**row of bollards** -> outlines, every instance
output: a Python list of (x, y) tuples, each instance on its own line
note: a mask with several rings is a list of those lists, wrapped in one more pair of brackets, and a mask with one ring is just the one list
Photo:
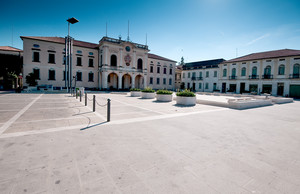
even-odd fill
[[(103, 105), (103, 108), (105, 106), (107, 105), (107, 122), (111, 121), (110, 120), (111, 106), (111, 100), (109, 99), (107, 99), (107, 103), (106, 105)], [(77, 91), (74, 92), (75, 94), (77, 100), (79, 95), (79, 99), (81, 103), (82, 101), (82, 91), (75, 90)], [(92, 98), (93, 104), (93, 112), (97, 111), (96, 110), (96, 97), (97, 96), (93, 95), (93, 100)], [(85, 106), (89, 105), (88, 104), (88, 99), (86, 91), (85, 93), (85, 97), (84, 95), (85, 101)], [(102, 105), (97, 104), (100, 106), (102, 106)]]

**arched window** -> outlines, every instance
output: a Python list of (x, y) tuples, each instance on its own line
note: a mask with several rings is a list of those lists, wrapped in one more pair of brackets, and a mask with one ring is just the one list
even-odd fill
[(293, 68), (293, 74), (295, 75), (299, 75), (300, 71), (300, 65), (299, 64), (295, 64)]
[(88, 76), (88, 80), (89, 82), (93, 82), (94, 80), (94, 73), (93, 72), (89, 72)]
[(271, 66), (268, 65), (264, 70), (264, 75), (271, 75)]
[(284, 65), (280, 65), (278, 69), (278, 75), (284, 75), (285, 73), (285, 66)]
[(232, 76), (236, 76), (236, 68), (233, 68), (232, 71)]
[(117, 56), (115, 55), (111, 55), (111, 61), (110, 59), (111, 65), (112, 66), (117, 66)]
[(246, 76), (246, 67), (243, 67), (241, 71), (241, 76)]
[(138, 59), (137, 64), (137, 69), (142, 69), (143, 67), (143, 63), (142, 59)]
[(227, 75), (227, 69), (223, 69), (223, 77), (226, 77)]
[(255, 76), (257, 75), (257, 67), (255, 65), (252, 69), (252, 75)]

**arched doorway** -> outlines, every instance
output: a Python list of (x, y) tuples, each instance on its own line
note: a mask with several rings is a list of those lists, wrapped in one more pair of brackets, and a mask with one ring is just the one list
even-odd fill
[(110, 73), (107, 78), (107, 84), (108, 82), (107, 87), (108, 85), (107, 89), (114, 90), (118, 89), (118, 75), (115, 73)]
[(144, 79), (142, 75), (137, 75), (135, 78), (135, 88), (140, 88), (140, 89), (144, 88)]
[(125, 74), (124, 76), (123, 74), (122, 81), (122, 89), (130, 89), (132, 84), (131, 85), (132, 80), (130, 75), (129, 74)]

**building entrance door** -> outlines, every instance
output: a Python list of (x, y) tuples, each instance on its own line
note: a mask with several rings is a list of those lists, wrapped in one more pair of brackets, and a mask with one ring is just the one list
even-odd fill
[(225, 93), (226, 91), (226, 83), (222, 83), (222, 93)]
[(277, 90), (277, 95), (279, 96), (283, 96), (284, 88), (284, 83), (278, 83)]
[(262, 93), (266, 93), (271, 94), (272, 92), (272, 85), (268, 85), (270, 84), (266, 85), (263, 85), (262, 89)]
[(245, 83), (240, 83), (240, 92), (241, 94), (245, 92)]
[(193, 83), (193, 87), (192, 90), (195, 91), (196, 86), (195, 85), (197, 84)]

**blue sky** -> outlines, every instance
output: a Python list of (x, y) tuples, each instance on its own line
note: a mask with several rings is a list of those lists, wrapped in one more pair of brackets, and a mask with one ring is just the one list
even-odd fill
[(21, 1), (12, 0), (1, 2), (0, 11), (0, 46), (12, 46), (23, 49), (22, 42), (19, 36), (57, 36), (64, 37), (67, 33), (67, 24), (66, 19), (70, 17), (76, 17), (80, 22), (71, 26), (71, 36), (78, 40), (97, 43), (105, 34), (107, 22), (109, 37), (118, 38), (120, 34), (123, 40), (127, 38), (127, 30), (128, 19), (130, 23), (130, 38), (133, 42), (145, 44), (147, 35), (150, 52), (178, 61), (183, 55), (186, 62), (219, 58), (229, 59), (256, 52), (288, 48), (300, 50), (300, 0), (294, 0), (131, 0), (63, 1), (27, 0)]

